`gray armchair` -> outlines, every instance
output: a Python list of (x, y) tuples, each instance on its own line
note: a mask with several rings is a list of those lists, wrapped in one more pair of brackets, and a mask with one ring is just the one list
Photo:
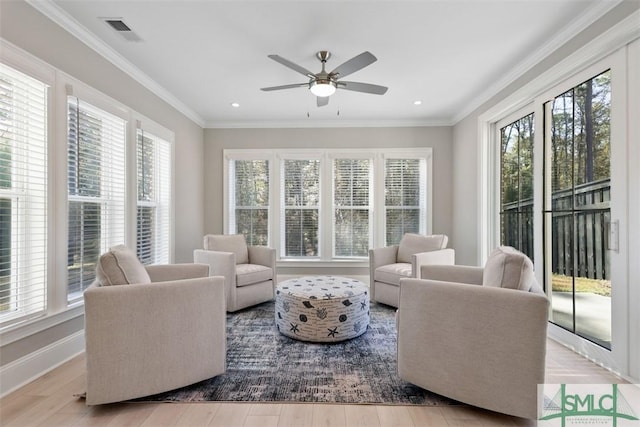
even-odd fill
[(545, 362), (548, 300), (535, 279), (532, 263), (525, 255), (510, 247), (500, 247), (493, 252), (484, 268), (463, 266), (422, 266), (422, 279), (402, 279), (400, 289), (400, 302), (397, 318), (398, 374), (402, 379), (434, 392), (468, 404), (507, 414), (534, 419), (538, 418), (538, 384), (543, 384), (545, 379)]
[(194, 263), (208, 264), (210, 276), (224, 276), (226, 302), (226, 311), (232, 312), (274, 299), (276, 276), (276, 259), (275, 250), (267, 247), (247, 245), (244, 235), (205, 235), (204, 240), (204, 250), (194, 250)]
[(407, 233), (403, 237), (398, 245), (379, 248), (369, 250), (370, 286), (371, 300), (383, 303), (398, 308), (400, 279), (405, 278), (419, 278), (421, 265), (438, 264), (453, 265), (455, 260), (455, 253), (453, 249), (446, 249), (448, 239), (447, 235), (433, 235), (429, 236)]
[(224, 305), (224, 279), (220, 277), (209, 277), (207, 265), (185, 264), (143, 266), (132, 251), (121, 246), (114, 248), (100, 258), (97, 269), (98, 279), (84, 292), (87, 379), (86, 404), (91, 405), (111, 403), (150, 395), (178, 388), (210, 378), (225, 372), (226, 366), (226, 317)]

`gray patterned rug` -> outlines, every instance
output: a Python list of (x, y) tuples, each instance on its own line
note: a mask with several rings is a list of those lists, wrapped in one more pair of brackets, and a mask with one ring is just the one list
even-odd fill
[(320, 344), (297, 341), (280, 334), (275, 327), (273, 302), (269, 302), (227, 316), (227, 373), (184, 388), (136, 400), (141, 401), (162, 401), (185, 402), (213, 401), (276, 402), (310, 402), (415, 405), (450, 405), (458, 403), (400, 380), (396, 372), (396, 342), (395, 309), (377, 304), (371, 304), (371, 320), (368, 331), (359, 337), (339, 343)]

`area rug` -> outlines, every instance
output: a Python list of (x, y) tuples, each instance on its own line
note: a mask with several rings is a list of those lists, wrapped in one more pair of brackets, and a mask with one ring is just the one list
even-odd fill
[(396, 342), (395, 309), (371, 303), (371, 320), (367, 332), (356, 338), (338, 343), (320, 344), (298, 341), (282, 335), (276, 330), (274, 316), (274, 302), (269, 302), (227, 316), (227, 370), (225, 374), (176, 390), (136, 400), (142, 401), (196, 402), (207, 401), (348, 403), (369, 404), (408, 405), (450, 405), (458, 403), (403, 381), (396, 375)]

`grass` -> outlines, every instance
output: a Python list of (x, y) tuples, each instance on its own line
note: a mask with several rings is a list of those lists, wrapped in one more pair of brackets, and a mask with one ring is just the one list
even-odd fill
[[(575, 291), (578, 293), (591, 293), (608, 297), (611, 297), (611, 283), (609, 280), (587, 279), (589, 278), (575, 277)], [(552, 290), (556, 292), (572, 292), (572, 277), (569, 276), (553, 274), (552, 279)]]

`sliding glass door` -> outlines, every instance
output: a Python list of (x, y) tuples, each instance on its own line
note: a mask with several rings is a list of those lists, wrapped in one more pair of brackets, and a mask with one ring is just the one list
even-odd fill
[(550, 240), (544, 262), (550, 264), (546, 281), (551, 287), (552, 299), (552, 322), (607, 349), (611, 349), (611, 298), (612, 290), (609, 234), (611, 230), (611, 107), (611, 70), (605, 70), (570, 88), (545, 104), (545, 122), (547, 129), (545, 136), (546, 165), (545, 224)]

